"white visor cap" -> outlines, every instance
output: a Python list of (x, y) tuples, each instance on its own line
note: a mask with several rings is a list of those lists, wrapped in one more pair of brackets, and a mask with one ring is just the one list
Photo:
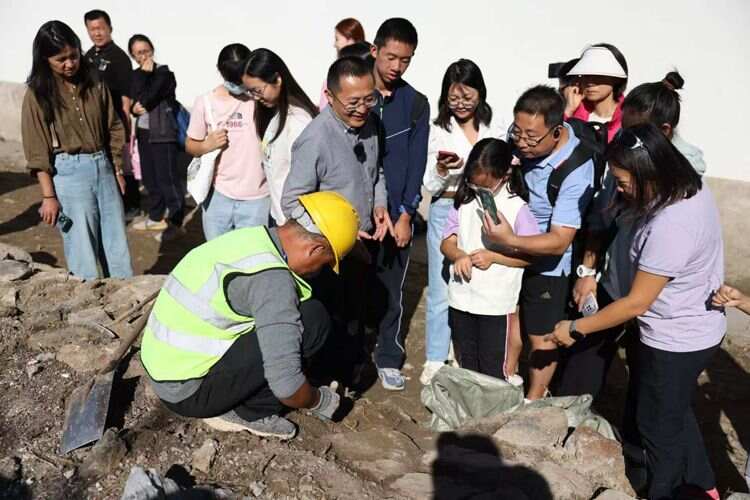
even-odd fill
[(567, 75), (571, 76), (588, 75), (593, 75), (606, 76), (627, 79), (628, 77), (624, 69), (616, 59), (611, 51), (605, 47), (587, 47), (582, 54), (580, 60), (568, 71)]

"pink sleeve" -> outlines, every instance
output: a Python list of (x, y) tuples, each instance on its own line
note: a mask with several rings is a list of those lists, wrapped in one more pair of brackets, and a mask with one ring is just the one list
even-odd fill
[(443, 239), (450, 237), (452, 235), (457, 235), (459, 227), (458, 210), (455, 208), (451, 208), (446, 221), (443, 231)]
[(514, 226), (514, 233), (520, 236), (532, 236), (540, 233), (537, 221), (527, 205), (523, 205), (517, 214)]
[(205, 139), (208, 134), (205, 116), (203, 96), (199, 96), (196, 100), (190, 113), (190, 119), (187, 131), (187, 136), (194, 140), (201, 141)]

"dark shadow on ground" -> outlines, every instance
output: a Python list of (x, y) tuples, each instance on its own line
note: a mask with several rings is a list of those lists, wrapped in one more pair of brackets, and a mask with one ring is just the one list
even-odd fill
[(38, 211), (42, 203), (37, 202), (30, 206), (25, 210), (10, 220), (0, 223), (0, 236), (7, 234), (23, 231), (29, 228), (37, 225), (42, 221)]
[(432, 466), (433, 487), (434, 491), (433, 496), (434, 500), (450, 500), (458, 498), (526, 498), (538, 500), (551, 500), (553, 496), (548, 483), (539, 473), (530, 468), (522, 466), (513, 466), (505, 464), (499, 450), (491, 439), (486, 436), (477, 434), (461, 435), (450, 432), (439, 435), (437, 443), (438, 456)]
[(0, 174), (0, 196), (5, 194), (30, 185), (36, 183), (35, 179), (30, 176), (28, 172), (18, 172), (2, 171)]

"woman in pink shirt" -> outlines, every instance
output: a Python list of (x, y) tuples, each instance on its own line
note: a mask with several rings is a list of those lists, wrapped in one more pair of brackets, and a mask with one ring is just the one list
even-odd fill
[(222, 49), (219, 55), (217, 67), (225, 83), (196, 99), (187, 132), (186, 151), (195, 157), (217, 149), (222, 151), (217, 159), (213, 186), (203, 204), (203, 228), (206, 239), (210, 240), (237, 228), (267, 225), (270, 211), (269, 191), (261, 162), (260, 143), (253, 118), (255, 103), (248, 93), (241, 80), (245, 62), (251, 54), (251, 50), (241, 44), (230, 44)]

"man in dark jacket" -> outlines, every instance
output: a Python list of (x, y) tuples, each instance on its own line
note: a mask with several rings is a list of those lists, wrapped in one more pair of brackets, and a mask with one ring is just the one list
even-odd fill
[(403, 288), (408, 265), (413, 229), (413, 219), (421, 199), (421, 185), (426, 164), (429, 132), (429, 106), (426, 98), (401, 78), (411, 63), (417, 44), (417, 32), (411, 22), (402, 18), (393, 18), (385, 21), (378, 29), (371, 52), (375, 60), (373, 72), (379, 101), (373, 110), (381, 119), (385, 141), (383, 164), (388, 196), (388, 211), (393, 224), (393, 236), (386, 236), (382, 244), (373, 247), (377, 264), (375, 298), (378, 309), (378, 337), (375, 360), (383, 387), (388, 390), (404, 390), (405, 381), (400, 369), (405, 357), (403, 333), (401, 327), (403, 308)]
[[(91, 10), (84, 15), (84, 20), (89, 37), (94, 45), (86, 52), (85, 57), (97, 70), (100, 78), (108, 87), (112, 96), (116, 112), (125, 126), (126, 138), (130, 133), (130, 125), (129, 112), (131, 104), (128, 96), (132, 67), (128, 55), (112, 40), (112, 26), (110, 16), (103, 10)], [(125, 170), (126, 189), (123, 199), (125, 207), (126, 218), (130, 219), (138, 213), (140, 206), (140, 196), (138, 190), (138, 184), (129, 168)]]

